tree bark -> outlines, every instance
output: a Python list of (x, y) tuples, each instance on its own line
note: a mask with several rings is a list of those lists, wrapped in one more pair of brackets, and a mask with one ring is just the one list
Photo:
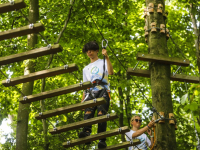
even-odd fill
[[(119, 96), (120, 104), (120, 110), (119, 123), (120, 127), (123, 127), (124, 126), (123, 121), (124, 117), (123, 116), (123, 102), (124, 98), (122, 88), (120, 87), (118, 87)], [(123, 134), (121, 134), (121, 139), (124, 143), (125, 139), (125, 138)]]
[[(16, 150), (26, 150), (28, 149), (27, 142), (28, 127), (29, 109), (30, 104), (23, 104), (19, 103), (18, 114), (17, 118), (16, 141)], [(29, 19), (29, 20), (31, 23), (35, 23), (38, 19), (39, 17), (39, 13), (38, 0), (30, 0)], [(24, 75), (30, 74), (36, 70), (34, 68), (35, 64), (33, 60), (27, 60), (25, 61), (26, 67), (25, 65)], [(22, 93), (25, 94), (21, 96), (30, 95), (31, 95), (33, 90), (33, 83), (35, 82), (27, 82), (29, 83), (24, 83), (22, 89)], [(28, 35), (28, 47), (33, 48), (37, 42), (37, 35), (33, 34), (29, 34), (31, 35)]]
[[(172, 98), (171, 98), (170, 71), (170, 65), (163, 64), (159, 63), (151, 63), (150, 66), (151, 81), (152, 97), (152, 101), (153, 105), (157, 110), (159, 112), (164, 112), (165, 117), (168, 118), (169, 114), (169, 113), (173, 113)], [(154, 148), (154, 150), (176, 150), (176, 146), (175, 129), (174, 125), (170, 125), (166, 119), (164, 124), (160, 124), (158, 123), (156, 127), (156, 142)], [(159, 55), (168, 56), (168, 51), (166, 47), (167, 42), (166, 37), (166, 35), (161, 33), (158, 29), (157, 32), (153, 32), (149, 31), (148, 41), (149, 51), (152, 54)], [(157, 13), (158, 4), (162, 4), (163, 6), (163, 11), (162, 9), (163, 13), (165, 9), (165, 0), (146, 0), (146, 6), (148, 7), (149, 3), (153, 3), (154, 5), (154, 12), (149, 14), (147, 17), (147, 22), (146, 24), (149, 30), (151, 27), (151, 23), (154, 22), (156, 23), (156, 27), (160, 28), (160, 24), (165, 24), (165, 21), (163, 15), (159, 13)]]

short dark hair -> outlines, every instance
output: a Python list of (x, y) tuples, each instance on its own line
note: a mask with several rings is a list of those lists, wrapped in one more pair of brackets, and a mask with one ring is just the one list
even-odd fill
[(95, 41), (91, 41), (87, 43), (86, 43), (83, 48), (82, 51), (84, 53), (85, 53), (89, 50), (95, 50), (93, 51), (99, 50), (99, 46), (97, 42)]

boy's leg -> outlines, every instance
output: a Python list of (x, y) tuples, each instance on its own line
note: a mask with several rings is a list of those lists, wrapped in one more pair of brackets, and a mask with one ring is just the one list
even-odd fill
[[(104, 97), (106, 101), (106, 103), (99, 106), (97, 106), (98, 112), (97, 111), (98, 115), (99, 116), (106, 115), (107, 112), (109, 108), (110, 102), (110, 98), (106, 90), (104, 91), (106, 92), (104, 92), (102, 97)], [(98, 133), (105, 132), (106, 131), (107, 123), (108, 122), (101, 122), (103, 123), (98, 123)], [(105, 142), (106, 139), (105, 138), (103, 139), (99, 139), (102, 140)]]
[[(84, 120), (86, 120), (94, 117), (94, 114), (97, 107), (96, 106), (94, 107), (86, 108), (85, 111), (84, 116)], [(80, 132), (79, 134), (79, 138), (82, 138), (90, 135), (92, 126), (90, 125), (91, 126), (87, 126), (83, 128), (83, 132)], [(85, 101), (92, 100), (93, 98), (89, 95)]]
[[(84, 120), (86, 120), (94, 117), (95, 112), (96, 108), (96, 106), (94, 107), (86, 108), (85, 111), (84, 116)], [(91, 124), (90, 126), (87, 126), (83, 128), (84, 133), (85, 132), (89, 132), (88, 131), (91, 133), (92, 132), (91, 128), (92, 128)]]

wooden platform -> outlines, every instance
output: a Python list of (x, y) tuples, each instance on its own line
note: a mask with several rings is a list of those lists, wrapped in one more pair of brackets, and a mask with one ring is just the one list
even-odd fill
[(65, 148), (72, 147), (76, 145), (78, 145), (93, 141), (104, 138), (117, 135), (119, 134), (123, 134), (130, 131), (129, 130), (129, 129), (126, 125), (125, 127), (121, 127), (122, 131), (121, 129), (121, 132), (119, 132), (119, 128), (108, 131), (93, 135), (88, 136), (84, 138), (81, 138), (73, 140), (70, 141), (70, 144), (67, 143), (69, 142), (64, 142), (63, 145)]
[(22, 83), (29, 82), (34, 80), (41, 79), (47, 77), (49, 77), (65, 73), (72, 72), (78, 70), (78, 68), (76, 64), (69, 64), (67, 68), (65, 70), (65, 66), (53, 68), (51, 69), (40, 71), (28, 74), (29, 75), (20, 76), (15, 78), (11, 78), (9, 83), (8, 84), (6, 80), (3, 80), (2, 83), (5, 87), (11, 86)]
[[(173, 74), (171, 74), (170, 79), (170, 80), (174, 81), (178, 81), (192, 83), (199, 83), (199, 77), (191, 76), (184, 75), (178, 74), (177, 73), (174, 77)], [(133, 70), (133, 68), (128, 68), (127, 73), (127, 74), (135, 76), (143, 77), (147, 77), (150, 78), (150, 71), (148, 70), (137, 69)]]
[(82, 85), (78, 84), (72, 85), (65, 87), (60, 88), (49, 91), (43, 92), (38, 94), (32, 95), (27, 96), (27, 100), (23, 100), (23, 97), (22, 97), (18, 100), (23, 104), (30, 103), (36, 101), (37, 101), (48, 98), (58, 96), (60, 95), (69, 93), (90, 88), (92, 87), (92, 83), (89, 81), (85, 82), (83, 82)]
[(32, 58), (35, 58), (41, 56), (50, 54), (54, 54), (58, 52), (61, 52), (62, 51), (62, 47), (58, 44), (54, 45), (53, 44), (52, 48), (48, 49), (50, 48), (46, 47), (35, 49), (28, 51), (17, 54), (12, 55), (3, 57), (0, 57), (0, 65), (5, 65), (7, 64), (16, 62)]
[(103, 98), (98, 98), (96, 99), (97, 101), (95, 104), (93, 100), (84, 102), (85, 103), (80, 103), (67, 106), (60, 108), (56, 108), (58, 109), (51, 110), (44, 112), (42, 112), (42, 115), (37, 114), (36, 113), (35, 118), (39, 120), (42, 119), (44, 119), (50, 117), (62, 114), (71, 112), (80, 110), (90, 107), (92, 107), (106, 103), (105, 99)]
[(26, 5), (24, 1), (25, 0), (15, 0), (13, 6), (9, 1), (8, 3), (0, 4), (0, 13), (4, 13), (7, 12), (21, 9), (26, 7)]
[(190, 64), (189, 60), (180, 58), (170, 57), (159, 55), (148, 54), (138, 53), (137, 56), (137, 60), (139, 60), (153, 62), (168, 64), (176, 65), (185, 66), (189, 66), (189, 62)]
[(132, 144), (129, 142), (125, 142), (111, 146), (109, 146), (103, 149), (94, 149), (97, 150), (116, 150), (129, 147), (132, 146), (133, 146), (137, 145), (141, 143), (139, 139), (134, 139)]
[(31, 28), (33, 29), (29, 28), (29, 25), (22, 27), (14, 29), (1, 32), (0, 33), (0, 41), (3, 40), (12, 38), (26, 35), (34, 33), (37, 33), (45, 30), (44, 26), (40, 23), (35, 23), (33, 28)]
[(56, 134), (64, 132), (71, 130), (77, 129), (83, 127), (99, 123), (104, 122), (118, 118), (117, 114), (116, 113), (112, 113), (108, 118), (107, 115), (103, 115), (103, 116), (96, 117), (89, 119), (77, 122), (72, 123), (64, 126), (58, 127), (57, 126), (57, 130), (51, 129), (48, 131), (52, 134)]

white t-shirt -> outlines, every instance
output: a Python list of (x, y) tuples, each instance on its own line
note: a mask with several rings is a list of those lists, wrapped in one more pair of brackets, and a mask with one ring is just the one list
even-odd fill
[[(147, 136), (147, 135), (143, 133), (144, 134), (142, 134), (139, 136), (133, 139), (139, 139), (141, 142), (141, 144), (134, 146), (129, 147), (128, 150), (138, 150), (138, 148), (142, 150), (147, 150), (147, 146), (150, 147), (151, 143), (151, 142)], [(126, 140), (129, 141), (130, 141), (129, 138), (132, 140), (132, 134), (136, 132), (137, 131), (130, 130), (130, 132), (128, 132), (124, 135), (126, 135)]]
[[(91, 63), (84, 67), (83, 72), (83, 82), (90, 81), (92, 82), (97, 79), (101, 80), (102, 79), (103, 71), (103, 60), (101, 59), (96, 60), (95, 62)], [(109, 86), (108, 75), (107, 65), (107, 61), (105, 59), (105, 72), (104, 79), (101, 81), (107, 83), (108, 85), (105, 85), (105, 86), (109, 91)], [(100, 86), (97, 86), (95, 87), (91, 90), (96, 91), (100, 90), (104, 87)]]

